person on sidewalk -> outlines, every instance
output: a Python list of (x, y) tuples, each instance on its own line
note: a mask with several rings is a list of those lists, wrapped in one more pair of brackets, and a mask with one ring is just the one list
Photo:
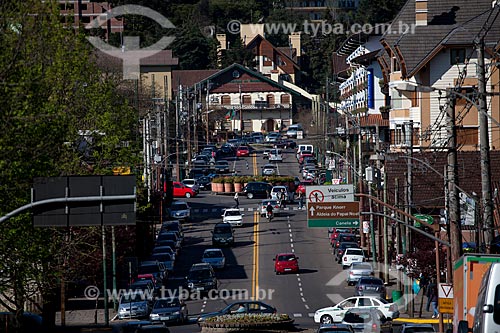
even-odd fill
[(433, 312), (432, 318), (439, 318), (438, 305), (438, 293), (436, 285), (434, 283), (434, 285), (431, 292), (431, 304)]
[(304, 195), (301, 191), (299, 194), (299, 208), (301, 211), (304, 207)]
[(237, 191), (234, 196), (235, 204), (235, 208), (238, 208), (239, 210), (239, 196)]
[(429, 284), (426, 285), (426, 297), (427, 295), (426, 311), (429, 312), (430, 310), (431, 302), (433, 290), (436, 288), (435, 280), (436, 279), (432, 278)]

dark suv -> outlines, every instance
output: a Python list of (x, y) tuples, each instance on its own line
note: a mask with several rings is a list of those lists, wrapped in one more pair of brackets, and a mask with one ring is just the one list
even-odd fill
[(243, 191), (247, 197), (248, 198), (250, 199), (259, 197), (263, 198), (267, 198), (269, 193), (270, 194), (272, 189), (272, 185), (264, 182), (249, 182), (243, 189)]
[(230, 223), (217, 223), (214, 228), (212, 232), (212, 242), (213, 246), (222, 246), (226, 245), (230, 246), (234, 245), (234, 231)]
[(209, 292), (212, 290), (217, 290), (218, 286), (218, 282), (213, 269), (211, 265), (207, 263), (198, 263), (192, 265), (186, 278), (186, 286), (190, 292)]

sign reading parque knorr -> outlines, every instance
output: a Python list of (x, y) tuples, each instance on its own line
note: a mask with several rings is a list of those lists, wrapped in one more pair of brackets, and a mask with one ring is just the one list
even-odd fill
[(359, 202), (341, 202), (343, 203), (335, 202), (311, 203), (308, 202), (307, 207), (308, 227), (348, 227), (355, 228), (359, 227)]

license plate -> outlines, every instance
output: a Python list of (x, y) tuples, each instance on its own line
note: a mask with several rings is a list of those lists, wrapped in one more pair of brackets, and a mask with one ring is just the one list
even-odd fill
[(291, 269), (289, 268), (285, 268), (284, 271), (291, 271)]
[(164, 316), (160, 317), (160, 320), (170, 320), (170, 317), (168, 316)]
[(377, 289), (377, 287), (366, 287), (366, 290), (372, 291), (376, 291)]

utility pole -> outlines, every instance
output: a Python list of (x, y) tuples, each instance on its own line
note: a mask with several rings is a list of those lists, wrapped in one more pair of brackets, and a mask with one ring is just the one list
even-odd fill
[(491, 175), (489, 135), (487, 111), (486, 88), (484, 53), (484, 40), (482, 37), (478, 43), (477, 47), (478, 61), (478, 82), (479, 104), (480, 109), (479, 112), (480, 149), (481, 165), (482, 203), (483, 209), (483, 224), (485, 228), (485, 235), (484, 239), (487, 247), (487, 252), (491, 254), (491, 243), (494, 237), (494, 232), (493, 209), (491, 191)]
[[(448, 141), (447, 172), (448, 191), (449, 213), (449, 220), (448, 222), (450, 230), (451, 256), (451, 261), (456, 263), (462, 253), (461, 225), (459, 199), (458, 183), (457, 170), (457, 143), (455, 117), (455, 105), (456, 97), (452, 90), (448, 89), (447, 93), (448, 97), (447, 110), (447, 137)], [(438, 271), (441, 267), (436, 267)]]
[[(413, 198), (412, 187), (412, 172), (413, 164), (412, 166), (413, 146), (413, 120), (410, 120), (407, 128), (408, 132), (407, 137), (408, 142), (407, 143), (408, 150), (407, 151), (408, 158), (407, 167), (407, 213), (412, 215)], [(406, 242), (406, 253), (410, 252), (411, 246), (411, 232), (409, 228), (405, 228)], [(407, 223), (413, 223), (407, 217)]]
[[(388, 240), (388, 220), (387, 216), (389, 211), (385, 205), (383, 208), (384, 217), (383, 218), (383, 231), (384, 265), (384, 280), (385, 284), (389, 284), (389, 270), (390, 264), (388, 256), (388, 249), (389, 245)], [(383, 180), (384, 181), (383, 188), (383, 201), (387, 203), (387, 202), (387, 175), (384, 169)]]
[[(176, 154), (176, 169), (175, 167), (176, 173), (176, 180), (180, 182), (180, 177), (179, 172), (180, 174), (179, 161), (179, 96), (177, 96), (176, 111), (176, 118), (175, 116), (176, 123), (175, 134)], [(181, 94), (182, 96), (182, 90), (181, 86), (178, 86), (178, 95)]]

